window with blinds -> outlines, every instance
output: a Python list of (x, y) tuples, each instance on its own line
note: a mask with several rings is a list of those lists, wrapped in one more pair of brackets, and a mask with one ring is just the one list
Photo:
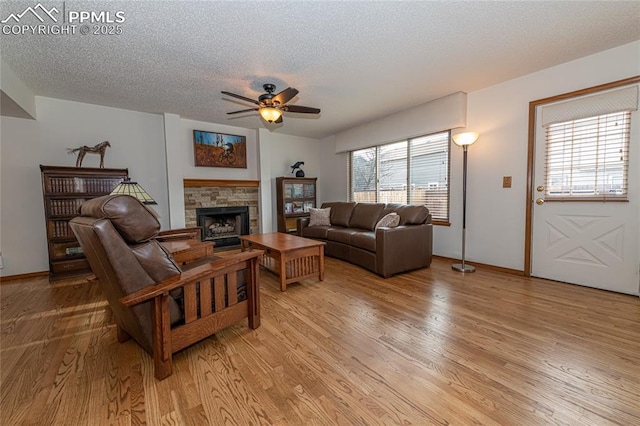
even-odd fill
[(626, 200), (628, 191), (628, 168), (631, 119), (631, 112), (638, 109), (639, 91), (638, 85), (631, 85), (626, 87), (605, 91), (551, 104), (541, 109), (541, 124), (546, 129), (545, 192), (546, 200)]
[(449, 214), (449, 149), (450, 133), (449, 131), (355, 151), (350, 152), (350, 200), (358, 202), (399, 203), (428, 206), (434, 221), (448, 222)]
[(553, 124), (546, 127), (546, 146), (545, 189), (547, 198), (566, 199), (578, 198), (583, 199), (627, 199), (627, 189), (628, 161), (631, 112), (625, 111)]

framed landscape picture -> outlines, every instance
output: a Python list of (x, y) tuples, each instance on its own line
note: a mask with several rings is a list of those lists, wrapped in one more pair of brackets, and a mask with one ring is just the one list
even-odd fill
[(212, 167), (247, 168), (246, 147), (246, 137), (244, 136), (193, 130), (195, 166)]

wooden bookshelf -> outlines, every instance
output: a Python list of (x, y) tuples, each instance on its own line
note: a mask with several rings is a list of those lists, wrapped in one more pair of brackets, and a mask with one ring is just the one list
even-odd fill
[(276, 177), (277, 195), (277, 216), (278, 232), (289, 233), (296, 233), (297, 219), (303, 217), (309, 217), (309, 208), (315, 208), (317, 203), (317, 178), (298, 178)]
[(119, 183), (128, 176), (128, 169), (120, 169), (46, 166), (41, 165), (43, 195), (49, 260), (49, 277), (51, 281), (83, 275), (92, 273), (90, 267), (75, 237), (68, 224), (70, 220), (78, 215), (81, 204), (89, 199), (109, 194), (115, 187)]

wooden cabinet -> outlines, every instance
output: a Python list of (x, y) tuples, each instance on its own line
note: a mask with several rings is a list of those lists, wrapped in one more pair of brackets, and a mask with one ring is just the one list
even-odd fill
[(108, 194), (128, 175), (128, 169), (87, 168), (50, 166), (40, 165), (41, 170), (49, 261), (50, 281), (92, 273), (90, 268), (75, 237), (68, 224), (71, 219), (78, 215), (80, 205), (86, 200)]
[(277, 195), (277, 214), (278, 232), (284, 232), (291, 233), (296, 232), (297, 219), (301, 217), (309, 217), (309, 208), (315, 208), (317, 200), (316, 196), (317, 192), (316, 182), (318, 178), (296, 178), (276, 177)]

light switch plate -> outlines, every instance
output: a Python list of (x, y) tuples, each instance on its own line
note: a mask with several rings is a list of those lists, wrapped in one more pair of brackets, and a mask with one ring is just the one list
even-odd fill
[(512, 177), (510, 176), (504, 176), (503, 179), (503, 188), (511, 188), (512, 182)]

